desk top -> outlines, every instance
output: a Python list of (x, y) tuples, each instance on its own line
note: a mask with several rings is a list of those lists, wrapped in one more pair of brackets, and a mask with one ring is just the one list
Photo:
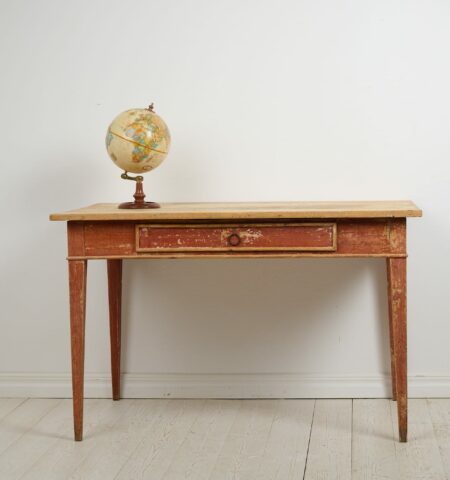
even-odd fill
[(59, 221), (94, 221), (115, 220), (119, 221), (128, 220), (156, 221), (161, 220), (202, 220), (257, 219), (271, 219), (344, 218), (373, 218), (402, 217), (422, 217), (422, 212), (412, 201), (316, 201), (314, 202), (268, 202), (184, 203), (163, 203), (159, 209), (126, 210), (118, 208), (118, 204), (96, 204), (83, 208), (66, 212), (50, 214), (50, 220)]

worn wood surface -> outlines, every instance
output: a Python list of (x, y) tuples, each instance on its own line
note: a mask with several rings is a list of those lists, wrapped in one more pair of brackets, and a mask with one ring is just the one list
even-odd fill
[(67, 222), (67, 233), (68, 249), (68, 253), (69, 257), (81, 257), (85, 255), (85, 235), (86, 227), (84, 223), (76, 222)]
[[(199, 417), (204, 414), (206, 400), (182, 400), (178, 402), (170, 402), (164, 410), (164, 414), (157, 417), (153, 427), (134, 450), (115, 478), (115, 480), (144, 479), (161, 479), (172, 463), (176, 461), (177, 455), (185, 440), (189, 438), (193, 428)], [(80, 480), (85, 478), (80, 476)]]
[[(446, 480), (450, 471), (450, 399), (411, 399), (410, 404), (410, 419), (409, 443), (397, 443), (396, 404), (387, 399), (365, 400), (320, 400), (313, 416), (315, 400), (180, 400), (158, 399), (112, 401), (104, 399), (87, 399), (85, 438), (81, 443), (72, 441), (70, 421), (71, 401), (55, 399), (0, 399), (0, 411), (5, 414), (0, 420), (0, 471), (2, 480), (101, 480), (110, 479), (215, 480), (226, 479), (295, 480), (304, 478), (305, 465), (308, 479), (397, 480)], [(337, 456), (316, 454), (328, 448)], [(350, 404), (344, 410), (342, 402)], [(348, 466), (350, 458), (352, 467), (350, 472)]]
[[(51, 399), (47, 399), (53, 406), (49, 408), (35, 424), (33, 428), (26, 431), (8, 448), (5, 455), (0, 455), (0, 478), (3, 480), (17, 480), (21, 478), (47, 450), (53, 447), (61, 437), (55, 434), (55, 432), (68, 434), (71, 421), (70, 400)], [(39, 435), (35, 434), (39, 431)]]
[(336, 223), (302, 223), (294, 223), (266, 224), (256, 224), (242, 225), (238, 224), (186, 225), (175, 225), (171, 224), (159, 225), (145, 224), (136, 226), (136, 251), (140, 252), (181, 251), (227, 251), (231, 250), (244, 251), (334, 251), (336, 247)]
[[(396, 478), (408, 480), (412, 479), (443, 480), (447, 478), (444, 472), (442, 457), (440, 454), (438, 440), (435, 434), (426, 399), (415, 399), (410, 402), (411, 418), (407, 443), (395, 442), (396, 458), (399, 474)], [(391, 404), (391, 412), (393, 427), (395, 429), (397, 421), (397, 415), (398, 411), (393, 401)], [(450, 402), (448, 398), (446, 402)]]
[(392, 398), (395, 402), (396, 398), (396, 381), (395, 358), (395, 354), (394, 347), (395, 349), (394, 338), (393, 326), (392, 317), (392, 298), (391, 293), (390, 264), (389, 259), (386, 259), (387, 286), (388, 308), (389, 333), (390, 347), (391, 369), (391, 380)]
[(352, 417), (352, 480), (401, 480), (399, 469), (396, 456), (395, 437), (391, 414), (391, 401), (382, 399), (354, 399)]
[(182, 480), (189, 478), (200, 480), (208, 480), (211, 476), (212, 471), (217, 463), (224, 444), (235, 421), (245, 402), (229, 400), (207, 400), (200, 414), (192, 425), (188, 441), (184, 441), (178, 451), (176, 458), (162, 476), (162, 480)]
[[(152, 435), (153, 428), (155, 428), (159, 419), (163, 416), (171, 402), (164, 399), (152, 401), (152, 408), (151, 412), (148, 407), (148, 400), (138, 399), (129, 401), (122, 401), (126, 408), (122, 410), (123, 414), (117, 416), (113, 428), (96, 443), (83, 461), (75, 469), (69, 480), (84, 480), (88, 478), (95, 480), (115, 479), (117, 474), (145, 438)], [(128, 477), (132, 479), (141, 477)]]
[(401, 442), (406, 442), (407, 438), (407, 331), (406, 278), (406, 258), (388, 258), (389, 295), (390, 311), (392, 327), (391, 332), (393, 345), (395, 370), (395, 389), (398, 412), (399, 438)]
[(159, 209), (143, 210), (127, 210), (119, 209), (117, 204), (97, 204), (71, 211), (51, 214), (49, 219), (59, 221), (120, 220), (158, 220), (233, 219), (264, 219), (335, 218), (359, 218), (420, 217), (423, 213), (413, 202), (406, 200), (404, 201), (363, 201), (303, 202), (244, 202), (208, 203), (163, 203)]
[[(80, 245), (76, 252), (69, 250), (69, 258), (77, 259), (86, 258), (166, 258), (201, 257), (209, 258), (232, 257), (259, 258), (267, 256), (277, 257), (316, 256), (406, 256), (406, 221), (403, 217), (394, 219), (343, 219), (337, 220), (324, 230), (311, 220), (312, 227), (295, 227), (296, 223), (282, 223), (278, 226), (264, 226), (248, 224), (244, 227), (237, 222), (232, 228), (229, 223), (217, 222), (215, 226), (196, 224), (187, 225), (168, 224), (163, 227), (156, 227), (156, 235), (150, 226), (140, 227), (141, 223), (120, 221), (68, 222), (70, 230), (78, 232), (76, 237)], [(234, 232), (240, 233), (240, 242), (236, 245), (228, 245), (228, 238)], [(255, 232), (262, 235), (254, 238)]]
[(209, 477), (219, 480), (224, 480), (230, 478), (238, 478), (244, 480), (249, 480), (262, 477), (259, 472), (260, 467), (265, 455), (265, 448), (268, 442), (277, 411), (277, 400), (267, 400), (263, 402), (256, 400), (243, 401), (223, 445)]
[(122, 259), (116, 259), (114, 260), (107, 260), (108, 290), (109, 308), (110, 330), (111, 363), (112, 383), (112, 396), (114, 400), (120, 400), (120, 377), (121, 355), (121, 320), (122, 298)]
[[(56, 399), (37, 399), (33, 402), (27, 401), (18, 402), (15, 408), (11, 409), (9, 400), (6, 408), (8, 410), (0, 421), (0, 457), (6, 452), (28, 431), (35, 428), (35, 425), (50, 411), (57, 406), (60, 400)], [(4, 402), (3, 398), (0, 402)]]
[[(115, 425), (123, 418), (125, 413), (129, 411), (133, 401), (114, 402), (96, 399), (86, 399), (85, 426), (86, 433), (82, 442), (73, 442), (71, 423), (68, 422), (57, 429), (50, 429), (47, 425), (45, 416), (41, 424), (41, 429), (45, 428), (45, 436), (54, 440), (53, 445), (42, 455), (34, 461), (31, 467), (20, 480), (62, 480), (69, 479), (78, 466), (88, 463), (91, 456), (103, 443), (109, 443), (109, 434), (113, 432)], [(90, 472), (83, 480), (92, 480), (94, 477), (95, 467)], [(22, 445), (20, 441), (15, 444), (23, 450), (23, 454), (27, 455), (27, 447)], [(35, 438), (40, 439), (42, 430), (37, 431), (31, 430)], [(151, 402), (148, 407), (158, 409), (156, 403)], [(129, 423), (134, 424), (134, 417), (127, 417)], [(97, 460), (100, 464), (106, 458), (98, 456)], [(65, 404), (69, 414), (71, 407)], [(147, 410), (147, 417), (152, 414)], [(35, 399), (26, 401), (33, 403)]]
[(86, 291), (87, 264), (86, 260), (69, 260), (69, 282), (70, 304), (70, 322), (71, 338), (72, 372), (73, 406), (75, 440), (81, 441), (83, 434), (83, 408), (84, 386), (84, 371), (85, 337)]
[(306, 480), (314, 480), (325, 479), (330, 480), (349, 479), (351, 476), (351, 453), (352, 409), (352, 400), (348, 399), (343, 399), (330, 402), (326, 400), (316, 400), (308, 454), (308, 458), (304, 478)]
[(450, 480), (450, 399), (440, 399), (431, 399), (427, 400), (428, 411), (430, 415), (434, 434), (441, 456), (445, 473)]
[(121, 272), (123, 259), (142, 258), (278, 258), (307, 256), (314, 257), (387, 257), (389, 317), (392, 366), (393, 398), (398, 401), (399, 437), (402, 442), (406, 442), (407, 430), (406, 322), (406, 216), (421, 216), (421, 211), (410, 202), (315, 202), (311, 203), (253, 204), (173, 204), (165, 209), (146, 211), (120, 211), (110, 206), (94, 206), (56, 219), (68, 219), (69, 264), (75, 439), (82, 440), (83, 402), (84, 336), (87, 259), (107, 258), (109, 292), (113, 399), (120, 399)]

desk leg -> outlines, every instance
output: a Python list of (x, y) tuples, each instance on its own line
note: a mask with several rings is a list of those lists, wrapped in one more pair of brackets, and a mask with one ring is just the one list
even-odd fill
[(110, 329), (111, 357), (112, 387), (113, 400), (120, 400), (120, 369), (121, 347), (121, 308), (122, 286), (122, 259), (107, 260), (108, 284), (109, 307)]
[(390, 270), (390, 259), (388, 258), (386, 259), (387, 273), (388, 297), (389, 330), (390, 345), (391, 367), (391, 373), (392, 395), (392, 400), (396, 402), (396, 375), (395, 364), (394, 341), (393, 331), (392, 312), (391, 285)]
[(389, 297), (391, 320), (391, 335), (393, 344), (395, 368), (395, 388), (397, 403), (400, 442), (407, 442), (407, 314), (406, 281), (406, 258), (388, 258)]
[(76, 441), (81, 441), (83, 434), (83, 408), (84, 386), (84, 361), (85, 337), (86, 288), (87, 260), (69, 260), (69, 278), (70, 300), (70, 318), (71, 340), (72, 370), (73, 406), (74, 424), (74, 435)]

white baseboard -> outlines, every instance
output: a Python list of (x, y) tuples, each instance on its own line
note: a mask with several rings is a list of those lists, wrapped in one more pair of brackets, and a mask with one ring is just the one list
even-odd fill
[[(122, 398), (129, 398), (390, 398), (390, 380), (388, 376), (380, 375), (357, 376), (351, 375), (264, 374), (263, 374), (122, 374)], [(62, 398), (71, 396), (71, 374), (11, 373), (0, 373), (0, 397), (51, 397)], [(409, 396), (413, 398), (436, 397), (450, 397), (450, 375), (411, 375), (409, 379)], [(85, 396), (93, 398), (109, 398), (111, 394), (110, 374), (86, 374), (85, 383)]]

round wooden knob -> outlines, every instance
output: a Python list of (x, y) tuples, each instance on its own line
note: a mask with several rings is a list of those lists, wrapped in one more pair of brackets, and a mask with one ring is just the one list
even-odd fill
[(241, 240), (238, 234), (237, 233), (233, 233), (228, 236), (228, 244), (231, 246), (237, 246), (240, 244)]

